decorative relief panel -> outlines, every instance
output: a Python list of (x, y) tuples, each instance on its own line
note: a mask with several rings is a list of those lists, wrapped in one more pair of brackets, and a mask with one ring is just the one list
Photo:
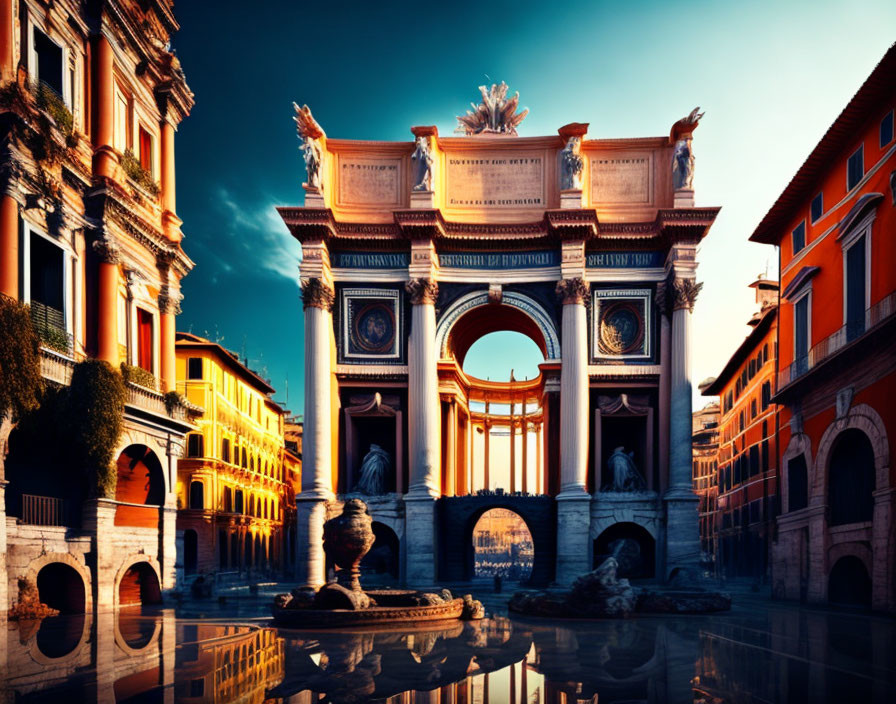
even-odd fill
[(357, 363), (365, 362), (378, 363), (401, 362), (401, 340), (403, 333), (403, 317), (400, 292), (395, 289), (347, 288), (341, 290), (341, 357), (346, 361)]
[(653, 165), (652, 155), (645, 154), (640, 156), (622, 157), (592, 157), (590, 161), (591, 187), (591, 202), (595, 205), (609, 205), (624, 204), (647, 205), (653, 203), (653, 185), (652, 181)]
[(520, 153), (516, 152), (474, 153), (464, 152), (446, 155), (446, 205), (448, 209), (487, 208), (511, 209), (516, 208), (547, 208), (547, 198), (545, 184), (545, 157), (543, 152)]
[(651, 325), (651, 293), (649, 289), (598, 289), (593, 291), (593, 312), (592, 356), (596, 361), (641, 360), (649, 360), (652, 354)]
[(356, 205), (360, 206), (373, 205), (401, 205), (404, 201), (401, 188), (403, 182), (402, 173), (402, 160), (398, 158), (369, 158), (340, 156), (337, 163), (339, 205)]

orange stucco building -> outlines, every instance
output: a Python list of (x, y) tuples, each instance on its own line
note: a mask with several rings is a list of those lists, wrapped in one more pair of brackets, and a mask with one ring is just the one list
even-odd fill
[(780, 405), (778, 440), (783, 483), (777, 541), (773, 545), (773, 587), (775, 596), (812, 602), (855, 602), (890, 611), (896, 610), (896, 538), (894, 518), (894, 471), (890, 460), (896, 440), (896, 301), (896, 148), (893, 113), (896, 106), (896, 45), (889, 51), (829, 128), (749, 239), (778, 246), (781, 290), (778, 331), (779, 356), (776, 400)]
[(777, 326), (777, 282), (761, 277), (752, 283), (759, 309), (748, 322), (752, 329), (715, 380), (701, 388), (703, 395), (720, 398), (720, 416), (718, 443), (714, 534), (716, 573), (728, 577), (750, 577), (766, 579), (770, 568), (770, 547), (778, 508), (777, 493), (777, 459), (775, 434), (776, 408), (771, 402), (775, 382)]
[(73, 596), (66, 608), (84, 611), (155, 599), (175, 585), (174, 484), (177, 458), (191, 424), (186, 407), (165, 402), (164, 394), (175, 389), (174, 336), (181, 280), (194, 266), (181, 247), (182, 232), (175, 208), (174, 137), (178, 125), (189, 113), (194, 101), (179, 62), (167, 46), (178, 27), (170, 0), (147, 3), (128, 0), (97, 2), (0, 0), (0, 294), (28, 304), (40, 338), (43, 377), (51, 385), (68, 385), (76, 362), (92, 357), (107, 361), (125, 376), (127, 393), (123, 433), (116, 451), (118, 478), (115, 497), (85, 501), (84, 486), (74, 486), (70, 465), (35, 460), (39, 447), (30, 447), (13, 431), (0, 508), (0, 611), (17, 600), (19, 577), (47, 586), (66, 585), (46, 598)]

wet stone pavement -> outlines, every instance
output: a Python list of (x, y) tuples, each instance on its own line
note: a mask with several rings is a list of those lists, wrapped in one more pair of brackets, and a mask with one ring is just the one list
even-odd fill
[(176, 609), (128, 609), (95, 617), (60, 616), (37, 622), (8, 624), (6, 642), (0, 644), (4, 681), (0, 702), (287, 702), (300, 704), (370, 702), (445, 704), (569, 704), (581, 702), (890, 702), (896, 687), (896, 619), (859, 612), (810, 609), (751, 596), (737, 596), (732, 612), (707, 616), (656, 616), (585, 622), (508, 618), (503, 597), (485, 595), (490, 617), (482, 622), (433, 624), (418, 628), (340, 632), (306, 632), (272, 628), (265, 596), (183, 603)]

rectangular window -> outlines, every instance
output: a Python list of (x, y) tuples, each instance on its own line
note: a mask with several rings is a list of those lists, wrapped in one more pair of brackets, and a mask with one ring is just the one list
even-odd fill
[(846, 278), (845, 289), (845, 304), (846, 332), (847, 342), (855, 339), (865, 332), (865, 323), (866, 266), (865, 247), (865, 240), (867, 235), (862, 235), (847, 249), (845, 257)]
[(138, 307), (137, 312), (137, 365), (147, 371), (153, 372), (153, 317), (151, 313)]
[(139, 160), (142, 168), (152, 175), (154, 173), (153, 164), (153, 139), (151, 134), (140, 125), (138, 133), (139, 141)]
[(196, 433), (188, 435), (188, 444), (187, 451), (188, 457), (202, 457), (204, 453), (203, 435)]
[(221, 456), (222, 461), (229, 463), (231, 461), (230, 446), (230, 440), (227, 438), (222, 439)]
[(863, 146), (860, 146), (849, 158), (847, 165), (847, 191), (851, 191), (861, 180), (864, 175)]
[(33, 68), (33, 73), (37, 80), (52, 89), (59, 97), (63, 97), (63, 76), (64, 72), (63, 55), (63, 49), (39, 29), (33, 29), (34, 54), (36, 64)]
[(804, 373), (808, 368), (809, 336), (809, 295), (807, 294), (794, 304), (794, 362), (796, 374)]
[(818, 193), (812, 200), (810, 208), (810, 214), (811, 222), (814, 223), (821, 218), (823, 211), (823, 193)]
[(788, 478), (788, 511), (796, 511), (807, 507), (808, 503), (808, 486), (807, 465), (804, 454), (801, 454), (788, 460), (787, 466)]
[(114, 145), (117, 151), (122, 153), (130, 148), (129, 111), (129, 105), (127, 97), (117, 89), (115, 93), (114, 116)]
[(65, 332), (66, 328), (65, 311), (65, 258), (63, 250), (45, 238), (33, 232), (30, 235), (30, 300), (32, 317), (38, 325), (39, 333), (50, 329)]
[(806, 241), (806, 234), (805, 221), (802, 221), (792, 232), (792, 253), (794, 256), (805, 247)]
[(879, 145), (882, 148), (889, 144), (893, 140), (894, 134), (894, 112), (891, 110), (883, 119), (880, 124), (880, 129), (879, 134), (880, 138)]
[(202, 358), (188, 358), (187, 363), (187, 378), (190, 380), (201, 380), (203, 377), (203, 371)]

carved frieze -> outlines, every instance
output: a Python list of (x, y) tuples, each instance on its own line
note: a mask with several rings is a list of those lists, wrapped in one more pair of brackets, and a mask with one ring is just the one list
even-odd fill
[(563, 304), (584, 304), (589, 294), (589, 285), (581, 278), (576, 277), (562, 280), (556, 285), (556, 293)]
[(303, 308), (316, 307), (327, 311), (331, 311), (335, 300), (335, 295), (331, 286), (319, 278), (311, 278), (304, 282), (302, 286), (302, 292)]
[(430, 279), (416, 278), (418, 279), (412, 279), (405, 284), (405, 289), (409, 296), (410, 300), (413, 305), (428, 304), (435, 304), (438, 294), (438, 284), (434, 281)]
[(104, 263), (118, 264), (121, 260), (120, 248), (114, 237), (107, 230), (100, 230), (92, 244), (93, 249)]

